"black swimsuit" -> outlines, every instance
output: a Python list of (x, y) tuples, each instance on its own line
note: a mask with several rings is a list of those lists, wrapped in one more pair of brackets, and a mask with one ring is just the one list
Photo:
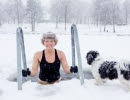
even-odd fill
[(43, 50), (42, 60), (41, 60), (40, 64), (40, 68), (39, 79), (43, 81), (49, 82), (53, 82), (57, 81), (60, 77), (60, 61), (58, 57), (58, 55), (56, 49), (55, 50), (55, 61), (52, 63), (47, 62), (45, 56), (45, 50)]

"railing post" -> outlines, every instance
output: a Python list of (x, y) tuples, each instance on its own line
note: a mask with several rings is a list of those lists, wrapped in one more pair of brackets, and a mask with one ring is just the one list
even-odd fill
[[(71, 41), (72, 53), (72, 67), (76, 66), (75, 65), (75, 48), (74, 35), (74, 31), (75, 30), (71, 29)], [(74, 74), (73, 72), (73, 76), (74, 78)], [(71, 28), (72, 28), (72, 27), (71, 26)]]
[(21, 65), (21, 53), (20, 40), (20, 29), (18, 27), (16, 33), (17, 36), (16, 36), (17, 50), (17, 78), (18, 86), (18, 90), (22, 90), (22, 75), (21, 68), (22, 70)]
[[(78, 64), (79, 76), (81, 84), (82, 86), (84, 83), (84, 77), (82, 67), (82, 63), (80, 50), (80, 46), (79, 41), (77, 28), (75, 24), (74, 23), (71, 27), (71, 34), (74, 34), (71, 36), (74, 36), (74, 46), (75, 44), (74, 49), (76, 45), (77, 58), (78, 62)], [(72, 50), (72, 54), (73, 52), (74, 53), (76, 52)], [(72, 57), (74, 57), (76, 56), (73, 56), (73, 53), (72, 55)], [(73, 64), (73, 59), (72, 61)], [(72, 58), (74, 59), (76, 58)], [(73, 47), (72, 46), (72, 48), (73, 48)]]
[[(24, 69), (26, 70), (27, 68), (26, 58), (25, 51), (24, 40), (22, 28), (18, 27), (20, 28), (17, 28), (16, 34), (17, 33), (16, 41), (17, 39), (16, 43), (17, 41), (17, 73), (18, 71), (17, 75), (18, 89), (18, 90), (22, 90), (22, 82), (23, 84), (22, 79), (22, 70), (21, 61), (24, 63), (22, 64)], [(28, 80), (28, 78), (24, 78), (27, 80)], [(22, 60), (21, 58), (22, 56)]]
[(19, 27), (20, 33), (20, 43), (22, 54), (23, 66), (26, 71), (27, 68), (26, 58), (25, 51), (24, 40), (22, 28)]

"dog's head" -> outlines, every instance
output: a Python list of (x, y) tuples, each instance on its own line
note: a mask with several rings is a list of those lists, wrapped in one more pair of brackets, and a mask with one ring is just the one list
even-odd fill
[(99, 57), (99, 53), (96, 51), (89, 51), (86, 56), (87, 62), (90, 66), (93, 62), (94, 62), (97, 57), (98, 55)]

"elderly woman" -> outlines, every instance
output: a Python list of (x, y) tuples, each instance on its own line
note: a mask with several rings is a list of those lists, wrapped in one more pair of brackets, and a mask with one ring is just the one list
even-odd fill
[(74, 73), (72, 72), (77, 73), (78, 71), (78, 70), (77, 66), (69, 67), (68, 63), (67, 62), (66, 57), (63, 51), (58, 50), (54, 48), (58, 41), (56, 35), (52, 33), (46, 33), (48, 34), (43, 34), (43, 36), (41, 40), (42, 44), (45, 46), (45, 50), (42, 50), (35, 53), (33, 59), (33, 63), (31, 71), (29, 69), (25, 70), (22, 70), (22, 73), (23, 77), (26, 77), (27, 75), (32, 76), (32, 77), (36, 75), (38, 71), (38, 66), (40, 66), (40, 70), (39, 75), (38, 82), (42, 84), (52, 84), (56, 82), (60, 81), (60, 64), (62, 64), (63, 69), (66, 73), (70, 74), (68, 73)]

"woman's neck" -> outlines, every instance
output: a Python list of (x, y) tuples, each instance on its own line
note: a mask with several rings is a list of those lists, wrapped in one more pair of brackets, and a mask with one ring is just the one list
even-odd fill
[(54, 54), (55, 50), (54, 48), (52, 49), (45, 49), (46, 54)]

